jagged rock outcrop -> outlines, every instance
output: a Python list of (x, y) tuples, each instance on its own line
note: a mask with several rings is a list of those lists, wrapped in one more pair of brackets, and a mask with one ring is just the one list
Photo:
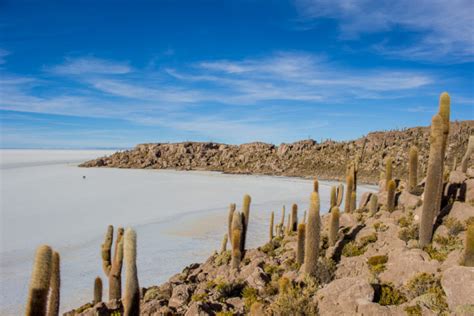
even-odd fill
[[(278, 146), (259, 142), (239, 145), (230, 145), (215, 143), (203, 143), (197, 142), (142, 144), (138, 145), (132, 150), (121, 151), (107, 157), (100, 158), (83, 163), (82, 167), (148, 168), (155, 169), (205, 170), (239, 174), (259, 174), (310, 177), (317, 176), (321, 179), (344, 179), (346, 165), (357, 157), (360, 157), (358, 176), (358, 181), (370, 183), (377, 183), (385, 156), (393, 157), (394, 178), (406, 179), (408, 175), (408, 160), (409, 148), (416, 144), (419, 150), (419, 169), (424, 171), (428, 160), (429, 140), (429, 127), (417, 127), (402, 130), (369, 133), (368, 135), (353, 141), (338, 142), (329, 140), (319, 143), (313, 140), (304, 140), (289, 144), (282, 144)], [(449, 141), (447, 148), (447, 157), (458, 157), (458, 161), (464, 154), (470, 133), (474, 128), (474, 121), (451, 122)], [(452, 166), (454, 159), (447, 159), (446, 166)]]

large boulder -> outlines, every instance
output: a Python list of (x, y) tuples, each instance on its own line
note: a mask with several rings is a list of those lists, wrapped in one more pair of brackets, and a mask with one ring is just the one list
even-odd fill
[(464, 222), (469, 218), (474, 216), (474, 207), (466, 203), (459, 202), (455, 202), (453, 205), (451, 210), (448, 216), (448, 218), (453, 218), (463, 223)]
[(399, 205), (401, 205), (405, 207), (405, 209), (411, 210), (415, 210), (414, 209), (422, 204), (421, 198), (418, 196), (412, 194), (405, 190), (400, 194), (398, 201)]
[(467, 305), (474, 305), (474, 267), (453, 266), (444, 272), (441, 279), (441, 284), (445, 293), (449, 307), (453, 311)]
[(188, 303), (191, 297), (191, 295), (193, 291), (193, 286), (185, 284), (182, 284), (175, 287), (174, 287), (171, 298), (170, 298), (168, 306), (176, 308), (182, 307)]
[(317, 293), (317, 298), (320, 315), (353, 315), (357, 313), (358, 307), (359, 305), (366, 304), (373, 301), (374, 293), (374, 288), (367, 282), (369, 281), (359, 278), (341, 278), (343, 279), (338, 279), (330, 283)]

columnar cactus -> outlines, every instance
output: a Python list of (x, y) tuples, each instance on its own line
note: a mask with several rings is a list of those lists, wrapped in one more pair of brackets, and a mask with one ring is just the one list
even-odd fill
[(222, 253), (226, 251), (227, 249), (228, 235), (226, 234), (225, 233), (222, 241), (220, 254), (221, 253)]
[(273, 232), (274, 234), (274, 213), (272, 210), (271, 214), (270, 223), (269, 231), (269, 235), (270, 241), (273, 239), (274, 235)]
[(243, 221), (243, 217), (240, 212), (236, 211), (234, 214), (232, 224), (232, 239), (231, 237), (232, 242), (231, 263), (232, 268), (238, 269), (242, 258), (242, 241)]
[(438, 192), (439, 178), (443, 176), (442, 163), (443, 129), (443, 118), (438, 114), (433, 117), (431, 126), (430, 147), (429, 156), (424, 194), (424, 201), (423, 205), (419, 231), (419, 243), (421, 247), (424, 247), (431, 242), (434, 220), (439, 210), (436, 208), (439, 197)]
[(282, 212), (281, 221), (280, 223), (282, 227), (284, 227), (285, 215), (285, 206), (282, 207)]
[(338, 207), (337, 206), (333, 206), (331, 210), (330, 221), (329, 230), (329, 234), (328, 238), (329, 246), (334, 246), (338, 238), (340, 212)]
[(306, 223), (307, 212), (305, 209), (302, 221), (302, 223)]
[(124, 254), (125, 266), (125, 285), (124, 296), (122, 299), (124, 310), (124, 316), (135, 316), (140, 314), (140, 291), (137, 272), (136, 260), (137, 252), (136, 248), (137, 240), (136, 233), (133, 229), (129, 228), (125, 231), (123, 249)]
[(346, 187), (347, 191), (345, 201), (344, 210), (346, 213), (350, 213), (351, 212), (352, 200), (353, 185), (354, 183), (353, 176), (352, 174), (348, 174), (346, 178)]
[(297, 204), (293, 204), (292, 206), (291, 221), (291, 225), (290, 230), (295, 232), (297, 230), (298, 220), (298, 208)]
[(388, 212), (393, 212), (395, 208), (395, 194), (396, 184), (394, 180), (392, 179), (390, 180), (389, 181), (387, 187), (387, 203), (386, 207)]
[(337, 201), (337, 197), (336, 186), (332, 186), (331, 188), (330, 195), (330, 211), (335, 205), (336, 207)]
[(343, 184), (339, 184), (339, 187), (338, 185), (336, 194), (337, 198), (337, 202), (336, 205), (339, 207), (341, 207), (344, 196), (344, 188)]
[(51, 280), (52, 268), (52, 250), (48, 245), (43, 245), (38, 248), (36, 252), (30, 284), (28, 300), (26, 306), (26, 316), (46, 315), (49, 289)]
[(416, 146), (412, 146), (410, 149), (409, 154), (409, 186), (409, 192), (413, 192), (418, 183), (418, 150)]
[(245, 249), (247, 233), (249, 220), (250, 211), (251, 197), (247, 194), (245, 194), (243, 199), (242, 214), (243, 219), (242, 220), (243, 227), (242, 236), (241, 241), (242, 239), (242, 248), (241, 246), (242, 256), (244, 253), (244, 249)]
[(352, 191), (351, 196), (351, 212), (354, 212), (357, 208), (356, 202), (357, 198), (356, 193), (355, 191)]
[(102, 279), (98, 276), (97, 276), (94, 281), (94, 297), (93, 301), (94, 305), (100, 302), (102, 302), (102, 298), (103, 288)]
[(392, 181), (392, 167), (393, 161), (392, 157), (387, 157), (385, 161), (385, 185), (386, 189), (388, 188), (388, 184), (391, 179)]
[(288, 214), (287, 222), (286, 233), (288, 235), (290, 234), (292, 225), (291, 225), (292, 223), (291, 218), (291, 214)]
[(371, 194), (371, 196), (369, 202), (369, 214), (372, 216), (374, 216), (376, 213), (378, 209), (378, 198), (376, 194)]
[(297, 263), (301, 265), (304, 261), (304, 255), (305, 245), (304, 247), (305, 241), (305, 225), (306, 224), (302, 223), (298, 225), (297, 236), (297, 248), (296, 259)]
[(101, 247), (102, 264), (104, 272), (109, 279), (109, 300), (120, 299), (121, 297), (121, 275), (123, 259), (123, 246), (122, 239), (124, 231), (123, 228), (118, 228), (115, 244), (114, 254), (112, 258), (112, 252), (111, 250), (113, 242), (113, 226), (109, 225), (105, 238), (104, 242)]
[(61, 282), (60, 277), (60, 255), (55, 250), (52, 256), (52, 262), (51, 277), (49, 289), (48, 306), (48, 311), (47, 316), (59, 316), (60, 298), (60, 286)]
[(471, 156), (474, 152), (474, 135), (471, 135), (469, 138), (467, 147), (465, 155), (463, 157), (461, 164), (461, 171), (465, 173), (467, 172), (468, 164), (469, 160)]
[(474, 267), (474, 224), (470, 224), (467, 228), (466, 239), (464, 253), (462, 259), (462, 265), (470, 267)]
[[(232, 235), (232, 225), (233, 215), (235, 211), (236, 207), (236, 204), (232, 203), (231, 203), (229, 207), (228, 222), (228, 234), (230, 240)], [(229, 240), (231, 244), (231, 242), (233, 241)]]
[(316, 177), (313, 182), (313, 191), (315, 192), (319, 192), (319, 183)]
[[(443, 124), (442, 150), (441, 151), (441, 172), (444, 176), (444, 162), (446, 149), (448, 140), (450, 125), (450, 97), (448, 93), (444, 92), (440, 95), (439, 104), (439, 110), (438, 114), (441, 116)], [(441, 207), (441, 202), (443, 194), (443, 176), (439, 178), (437, 193), (439, 197), (436, 202), (436, 210), (440, 211)]]
[(320, 221), (320, 201), (318, 192), (313, 192), (311, 195), (309, 212), (306, 226), (305, 237), (305, 244), (304, 267), (304, 272), (311, 276), (315, 276), (317, 272), (317, 265), (319, 254), (320, 232), (321, 225)]

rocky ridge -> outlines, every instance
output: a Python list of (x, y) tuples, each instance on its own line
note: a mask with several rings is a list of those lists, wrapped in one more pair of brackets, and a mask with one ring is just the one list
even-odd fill
[[(427, 165), (429, 146), (429, 127), (415, 127), (410, 129), (369, 133), (368, 135), (352, 141), (337, 142), (329, 140), (319, 143), (313, 140), (304, 140), (289, 144), (274, 145), (260, 142), (238, 145), (231, 145), (215, 143), (188, 142), (178, 143), (154, 143), (137, 145), (134, 149), (115, 153), (110, 156), (88, 161), (79, 166), (84, 167), (144, 168), (157, 169), (200, 170), (217, 171), (238, 174), (257, 174), (308, 177), (316, 176), (321, 179), (334, 179), (339, 180), (344, 178), (347, 164), (357, 158), (360, 162), (359, 167), (358, 180), (367, 183), (377, 183), (379, 179), (383, 161), (386, 156), (394, 157), (394, 176), (404, 180), (408, 172), (406, 161), (410, 146), (417, 145), (419, 150), (419, 169), (424, 173)], [(447, 157), (462, 157), (469, 136), (474, 127), (474, 121), (462, 121), (451, 123), (449, 140), (447, 150)], [(448, 159), (446, 163), (449, 167), (454, 163), (452, 159)]]

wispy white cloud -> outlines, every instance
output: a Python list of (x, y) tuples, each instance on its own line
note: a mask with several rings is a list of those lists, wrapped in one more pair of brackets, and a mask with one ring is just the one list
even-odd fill
[(131, 66), (127, 63), (121, 63), (93, 57), (82, 57), (78, 58), (66, 58), (64, 63), (47, 69), (56, 74), (63, 75), (80, 75), (103, 74), (107, 74), (111, 75), (116, 74), (125, 74), (129, 73), (133, 70)]
[(302, 16), (308, 20), (320, 18), (332, 18), (338, 21), (342, 39), (357, 39), (361, 34), (389, 32), (394, 30), (414, 32), (414, 39), (412, 43), (405, 44), (399, 44), (391, 42), (385, 43), (379, 43), (373, 47), (382, 54), (410, 59), (436, 60), (467, 61), (474, 61), (474, 37), (472, 33), (474, 26), (474, 21), (472, 17), (474, 10), (474, 2), (470, 0), (455, 0), (451, 1), (439, 0), (422, 0), (418, 1), (404, 0), (395, 1), (384, 0), (296, 0), (296, 4)]

